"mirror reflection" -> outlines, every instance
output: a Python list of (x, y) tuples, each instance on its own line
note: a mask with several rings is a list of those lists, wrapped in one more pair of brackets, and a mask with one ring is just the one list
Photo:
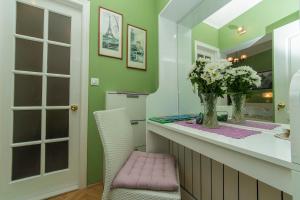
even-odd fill
[[(247, 48), (239, 48), (232, 52), (224, 52), (227, 60), (233, 63), (233, 67), (245, 66), (249, 66), (253, 68), (258, 74), (261, 78), (261, 86), (252, 90), (247, 95), (245, 107), (245, 114), (246, 118), (251, 119), (269, 121), (273, 121), (274, 114), (273, 95), (273, 62), (272, 35), (268, 34), (256, 42), (251, 46)], [(231, 99), (228, 97), (228, 105), (232, 105)]]
[[(261, 86), (252, 89), (247, 93), (243, 112), (246, 119), (283, 123), (289, 124), (289, 103), (288, 94), (290, 81), (293, 75), (300, 67), (296, 57), (291, 58), (287, 47), (297, 49), (296, 45), (288, 45), (293, 44), (300, 38), (292, 38), (295, 31), (295, 27), (299, 22), (298, 1), (294, 0), (284, 1), (258, 0), (245, 3), (233, 1), (222, 8), (197, 25), (192, 30), (192, 64), (201, 59), (206, 59), (213, 61), (224, 59), (232, 63), (232, 68), (244, 66), (248, 66), (255, 70), (261, 78)], [(179, 74), (179, 110), (183, 113), (190, 113), (193, 109), (198, 111), (203, 112), (203, 101), (201, 106), (197, 92), (193, 93), (186, 90), (192, 90), (191, 81), (186, 79), (186, 76)], [(231, 118), (232, 114), (232, 99), (226, 94), (223, 98), (218, 98), (217, 109), (218, 112), (227, 112)], [(180, 68), (179, 73), (184, 72)], [(235, 9), (238, 7), (242, 9)]]

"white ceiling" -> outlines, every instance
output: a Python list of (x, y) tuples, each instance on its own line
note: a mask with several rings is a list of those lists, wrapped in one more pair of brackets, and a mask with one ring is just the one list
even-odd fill
[(263, 0), (231, 0), (230, 2), (213, 14), (205, 20), (203, 22), (213, 27), (218, 29), (229, 23), (229, 22), (233, 20), (247, 11), (262, 1)]

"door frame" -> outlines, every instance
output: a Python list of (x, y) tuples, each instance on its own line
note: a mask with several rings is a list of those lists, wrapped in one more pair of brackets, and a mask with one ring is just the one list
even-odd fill
[[(78, 182), (79, 188), (83, 188), (87, 186), (87, 145), (88, 115), (88, 91), (89, 69), (89, 39), (90, 17), (90, 4), (89, 0), (54, 0), (57, 2), (79, 10), (82, 14), (82, 35), (81, 44), (82, 48), (81, 55), (81, 60), (80, 79), (81, 77), (80, 86), (80, 91), (81, 93), (79, 105), (80, 111), (80, 116), (79, 145), (79, 172), (79, 178)], [(8, 56), (5, 52), (6, 45), (1, 45), (0, 50), (0, 95), (7, 95), (7, 91), (3, 88), (6, 84), (10, 84), (5, 82), (5, 73), (7, 65), (3, 60), (3, 56)], [(0, 34), (0, 40), (2, 44), (7, 44), (6, 39), (7, 34)], [(0, 112), (3, 113), (5, 109), (4, 104), (4, 100), (0, 97)], [(0, 20), (0, 26), (4, 25), (5, 16), (6, 12), (2, 12)], [(4, 115), (0, 113), (0, 126), (6, 120)], [(0, 155), (0, 161), (5, 158)], [(5, 6), (0, 10), (4, 9), (5, 11)], [(0, 133), (0, 137), (3, 133)]]
[(197, 58), (198, 54), (197, 55), (199, 48), (199, 47), (205, 49), (209, 50), (210, 51), (214, 52), (215, 56), (214, 54), (215, 57), (220, 57), (220, 49), (216, 47), (200, 41), (196, 40), (195, 39), (194, 49), (195, 59)]
[(89, 63), (89, 50), (90, 16), (90, 0), (56, 0), (56, 1), (75, 7), (80, 9), (82, 13), (82, 38), (81, 45), (82, 43), (81, 60), (81, 99), (80, 103), (79, 108), (81, 108), (80, 125), (80, 132), (79, 139), (80, 143), (79, 150), (79, 187), (84, 189), (87, 185), (87, 145), (88, 115), (88, 97)]

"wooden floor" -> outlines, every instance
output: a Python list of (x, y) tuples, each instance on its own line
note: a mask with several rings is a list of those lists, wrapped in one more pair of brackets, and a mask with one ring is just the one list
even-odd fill
[(87, 187), (89, 188), (78, 190), (64, 194), (54, 197), (47, 199), (50, 200), (101, 200), (103, 188), (102, 184), (97, 184), (95, 185)]

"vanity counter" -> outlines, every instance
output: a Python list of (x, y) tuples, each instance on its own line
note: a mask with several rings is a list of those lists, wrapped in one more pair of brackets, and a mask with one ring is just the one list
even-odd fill
[(233, 168), (288, 193), (291, 193), (291, 176), (292, 170), (296, 170), (299, 171), (299, 167), (291, 162), (291, 144), (289, 140), (285, 140), (275, 137), (275, 134), (280, 132), (287, 127), (283, 125), (271, 131), (235, 125), (227, 124), (225, 125), (246, 129), (262, 131), (261, 133), (247, 137), (243, 139), (236, 139), (179, 125), (175, 123), (161, 124), (156, 122), (148, 121), (147, 126), (147, 152), (161, 152), (168, 153), (168, 141), (170, 140), (186, 147), (192, 150)]

